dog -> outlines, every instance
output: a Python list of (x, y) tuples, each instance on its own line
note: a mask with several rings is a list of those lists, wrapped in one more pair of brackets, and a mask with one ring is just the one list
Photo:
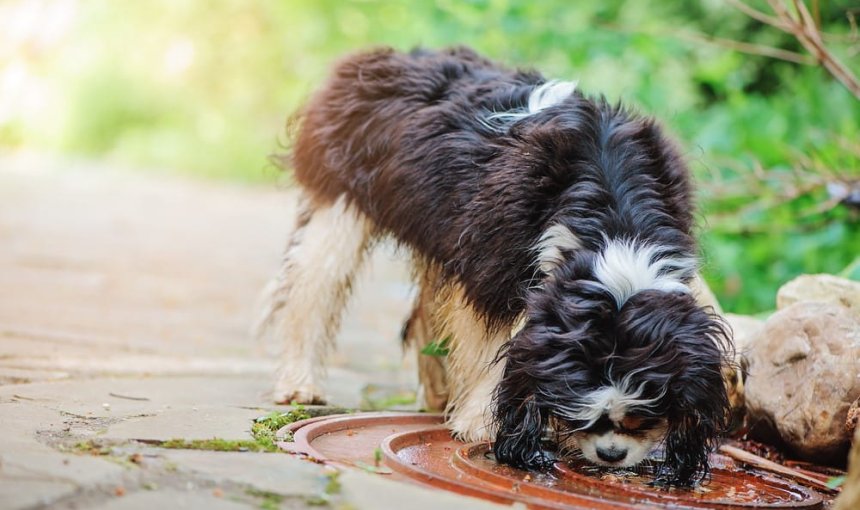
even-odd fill
[(292, 168), (302, 196), (296, 224), (258, 329), (271, 328), (285, 344), (273, 391), (276, 402), (324, 403), (321, 382), (354, 276), (379, 238), (391, 238), (409, 253), (418, 289), (414, 310), (404, 329), (405, 340), (421, 344), (445, 340), (450, 353), (443, 359), (418, 356), (423, 381), (442, 381), (423, 395), (432, 406), (444, 406), (448, 427), (464, 441), (493, 441), (496, 460), (519, 468), (544, 469), (559, 457), (581, 456), (599, 466), (635, 467), (662, 445), (659, 480), (687, 486), (708, 475), (708, 455), (727, 426), (731, 410), (725, 374), (735, 379), (731, 330), (712, 309), (696, 301), (699, 259), (695, 238), (691, 178), (679, 150), (654, 120), (580, 91), (574, 82), (549, 81), (535, 71), (507, 69), (466, 48), (401, 52), (384, 48), (351, 55), (337, 64), (330, 79), (300, 112), (292, 153), (277, 157), (280, 165)]

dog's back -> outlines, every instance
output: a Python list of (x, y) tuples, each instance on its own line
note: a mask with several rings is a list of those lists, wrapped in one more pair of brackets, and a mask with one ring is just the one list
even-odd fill
[[(646, 192), (662, 202), (657, 208), (666, 215), (648, 227), (654, 230), (671, 217), (673, 231), (688, 234), (692, 221), (686, 170), (653, 123), (597, 100), (588, 99), (564, 84), (556, 87), (534, 72), (512, 71), (487, 60), (464, 48), (439, 52), (378, 50), (349, 57), (338, 65), (328, 83), (306, 106), (292, 156), (296, 179), (316, 200), (329, 204), (341, 196), (367, 216), (375, 226), (426, 259), (440, 264), (446, 275), (462, 281), (469, 299), (489, 321), (510, 322), (521, 310), (524, 294), (538, 276), (534, 249), (555, 215), (577, 216), (574, 230), (582, 240), (602, 243), (604, 234), (642, 236), (641, 223), (654, 220), (632, 209), (630, 196)], [(569, 195), (575, 186), (592, 188), (575, 191), (574, 201)]]

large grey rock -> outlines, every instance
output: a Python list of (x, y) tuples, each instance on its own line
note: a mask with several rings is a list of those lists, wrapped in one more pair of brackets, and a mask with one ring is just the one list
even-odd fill
[(856, 315), (860, 316), (860, 282), (850, 280), (827, 274), (817, 274), (815, 275), (802, 275), (783, 285), (779, 290), (777, 296), (777, 308), (781, 310), (788, 307), (797, 302), (823, 302), (841, 305), (849, 309)]
[(764, 328), (751, 338), (748, 347), (749, 376), (746, 385), (746, 400), (748, 415), (755, 436), (765, 441), (782, 440), (802, 458), (819, 462), (842, 462), (847, 454), (850, 436), (845, 424), (849, 407), (860, 395), (860, 318), (843, 306), (817, 302), (799, 302), (777, 312), (766, 321)]

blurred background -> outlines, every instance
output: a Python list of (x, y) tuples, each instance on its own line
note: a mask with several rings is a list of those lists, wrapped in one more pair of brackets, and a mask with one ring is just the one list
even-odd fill
[[(860, 257), (860, 90), (854, 88), (860, 67), (859, 4), (856, 0), (806, 0), (803, 17), (794, 2), (710, 0), (695, 1), (445, 0), (408, 1), (356, 0), (154, 0), (127, 2), (112, 0), (3, 0), (0, 4), (0, 153), (38, 152), (132, 166), (146, 172), (182, 174), (194, 178), (267, 186), (290, 179), (268, 163), (267, 156), (288, 145), (284, 127), (286, 119), (321, 82), (333, 61), (342, 54), (376, 45), (397, 47), (467, 45), (508, 64), (536, 68), (551, 78), (578, 79), (582, 90), (622, 100), (658, 118), (680, 139), (698, 181), (706, 277), (727, 310), (755, 315), (773, 309), (776, 288), (798, 274), (825, 272), (859, 278)], [(799, 33), (774, 6), (807, 23)]]

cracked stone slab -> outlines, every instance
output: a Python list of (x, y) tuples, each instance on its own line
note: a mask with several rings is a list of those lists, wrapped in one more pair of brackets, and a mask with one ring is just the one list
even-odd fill
[(11, 384), (21, 384), (40, 381), (59, 380), (69, 378), (69, 373), (57, 370), (45, 370), (18, 368), (0, 367), (0, 386)]
[(93, 508), (97, 510), (149, 510), (154, 508), (187, 509), (225, 510), (244, 510), (255, 507), (239, 501), (232, 500), (226, 497), (217, 497), (206, 491), (158, 490), (160, 491), (142, 491), (109, 500)]
[(254, 419), (264, 414), (258, 410), (218, 406), (198, 406), (190, 408), (187, 407), (163, 410), (153, 415), (129, 418), (110, 426), (100, 437), (109, 440), (125, 440), (129, 439), (162, 441), (179, 438), (189, 440), (218, 438), (229, 440), (246, 440), (251, 439), (250, 429)]
[(47, 452), (54, 451), (37, 440), (37, 434), (61, 434), (67, 426), (61, 413), (33, 403), (25, 402), (2, 402), (0, 406), (0, 455), (23, 452)]
[(321, 493), (326, 483), (325, 470), (322, 466), (284, 454), (276, 453), (223, 452), (154, 449), (144, 451), (157, 452), (166, 460), (176, 465), (177, 470), (192, 474), (197, 478), (206, 480), (216, 484), (222, 484), (230, 482), (286, 496), (312, 497)]
[(76, 487), (71, 483), (37, 479), (8, 478), (5, 474), (0, 474), (0, 503), (5, 510), (13, 510), (46, 506), (59, 499), (75, 492)]
[(154, 413), (171, 408), (202, 406), (271, 407), (264, 395), (270, 382), (268, 377), (155, 377), (151, 378), (106, 378), (50, 382), (0, 387), (0, 402), (17, 400), (30, 402), (75, 415), (87, 417), (116, 418)]
[(2, 473), (0, 479), (6, 480), (27, 479), (34, 479), (71, 484), (75, 488), (85, 488), (104, 485), (113, 485), (120, 483), (124, 470), (119, 464), (101, 458), (85, 455), (66, 454), (52, 451), (48, 452), (39, 452), (3, 453), (2, 458)]
[(388, 479), (383, 476), (366, 473), (354, 470), (344, 470), (338, 478), (341, 488), (339, 497), (349, 508), (388, 510), (435, 510), (443, 508), (455, 508), (459, 510), (495, 510), (508, 509), (525, 510), (525, 506), (519, 502), (513, 505), (502, 505), (438, 489), (432, 489)]
[(25, 508), (48, 504), (81, 491), (118, 483), (123, 474), (123, 468), (117, 464), (101, 458), (63, 453), (53, 449), (41, 441), (63, 436), (68, 425), (67, 418), (59, 412), (29, 403), (1, 403), (0, 408), (0, 507), (7, 509)]
[[(269, 399), (272, 380), (268, 375), (256, 375), (244, 377), (206, 376), (139, 377), (134, 378), (108, 377), (79, 380), (66, 380), (16, 385), (0, 386), (0, 403), (17, 401), (34, 403), (68, 413), (85, 417), (116, 418), (154, 414), (170, 409), (216, 406), (259, 409), (264, 414), (269, 410), (289, 408), (273, 404)], [(361, 400), (360, 389), (372, 382), (378, 383), (385, 382), (386, 377), (374, 378), (365, 374), (339, 369), (332, 369), (326, 389), (332, 404), (345, 407), (357, 407)]]

